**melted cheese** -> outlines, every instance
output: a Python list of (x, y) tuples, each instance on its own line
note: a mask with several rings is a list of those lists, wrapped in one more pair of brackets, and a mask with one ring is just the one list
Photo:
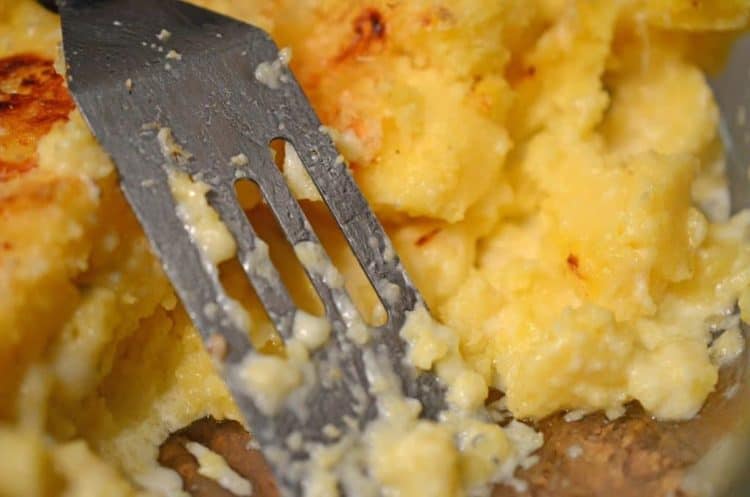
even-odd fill
[(306, 170), (293, 146), (289, 142), (284, 142), (285, 150), (282, 171), (292, 192), (296, 198), (317, 201), (322, 201), (319, 193)]
[(207, 204), (206, 195), (210, 188), (205, 183), (193, 180), (186, 174), (175, 170), (170, 172), (169, 177), (170, 187), (177, 203), (177, 212), (191, 235), (211, 262), (215, 264), (231, 258), (235, 254), (236, 246), (234, 239), (226, 227), (219, 219), (218, 214)]
[[(352, 484), (359, 495), (377, 495), (381, 489), (403, 497), (417, 497), (425, 494), (449, 497), (467, 492), (488, 491), (491, 483), (514, 481), (512, 475), (516, 466), (533, 464), (532, 453), (541, 446), (543, 438), (531, 428), (515, 421), (506, 429), (487, 421), (489, 415), (482, 406), (487, 394), (487, 382), (461, 359), (455, 335), (447, 328), (433, 321), (426, 309), (420, 306), (409, 314), (401, 334), (410, 345), (409, 361), (424, 370), (435, 368), (441, 380), (449, 386), (448, 397), (449, 409), (442, 414), (438, 423), (418, 419), (421, 407), (417, 401), (405, 397), (388, 358), (368, 349), (363, 349), (370, 391), (377, 401), (378, 415), (363, 432), (350, 428), (339, 442), (329, 447), (306, 447), (315, 456), (306, 464), (295, 463), (294, 470), (306, 475), (305, 497), (339, 495), (334, 482), (341, 481), (345, 488)], [(247, 392), (264, 412), (272, 414), (287, 404), (303, 385), (308, 388), (317, 381), (311, 371), (308, 352), (324, 344), (328, 337), (329, 328), (322, 319), (298, 311), (294, 324), (294, 339), (287, 342), (285, 357), (266, 356), (250, 353), (241, 368), (239, 378)], [(288, 467), (285, 452), (265, 448), (281, 467)], [(286, 444), (298, 450), (302, 443), (300, 439)], [(298, 416), (305, 416), (298, 405)], [(343, 436), (337, 429), (334, 438)]]

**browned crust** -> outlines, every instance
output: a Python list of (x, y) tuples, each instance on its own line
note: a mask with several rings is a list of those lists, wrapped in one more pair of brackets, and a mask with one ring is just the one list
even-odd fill
[(39, 139), (47, 133), (56, 122), (66, 120), (69, 114), (75, 108), (73, 102), (65, 86), (63, 78), (54, 70), (53, 61), (31, 54), (20, 54), (0, 59), (0, 122), (3, 128), (0, 134), (0, 182), (10, 179), (34, 168), (36, 164), (35, 150)]
[(433, 228), (422, 235), (416, 240), (415, 245), (418, 246), (423, 246), (428, 243), (436, 236), (441, 232), (441, 228)]
[(387, 31), (385, 19), (383, 15), (378, 9), (372, 8), (365, 8), (352, 20), (352, 37), (348, 45), (334, 58), (334, 62), (339, 63), (381, 50), (386, 40)]
[[(680, 487), (686, 471), (700, 459), (720, 438), (734, 427), (746, 412), (748, 389), (746, 384), (730, 399), (722, 393), (740, 381), (744, 374), (744, 368), (739, 362), (735, 367), (722, 371), (719, 387), (710, 397), (701, 413), (690, 421), (679, 423), (657, 422), (635, 404), (630, 405), (626, 415), (611, 422), (602, 414), (594, 414), (575, 422), (566, 422), (561, 414), (549, 417), (538, 424), (545, 437), (545, 443), (538, 453), (539, 462), (527, 470), (519, 470), (516, 476), (528, 485), (522, 493), (509, 486), (497, 486), (492, 497), (661, 497), (667, 495), (682, 497), (687, 495)], [(278, 495), (268, 468), (259, 452), (246, 449), (251, 436), (235, 421), (217, 421), (207, 417), (171, 436), (161, 449), (160, 463), (176, 470), (183, 478), (185, 489), (195, 497), (234, 497), (230, 493), (197, 474), (197, 461), (180, 445), (189, 440), (197, 441), (225, 456), (230, 466), (253, 483), (255, 495), (273, 497)], [(580, 454), (571, 458), (571, 446), (578, 446)]]

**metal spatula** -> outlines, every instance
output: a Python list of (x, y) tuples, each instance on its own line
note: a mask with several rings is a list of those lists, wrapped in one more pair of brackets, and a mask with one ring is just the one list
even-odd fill
[[(214, 267), (208, 263), (177, 214), (168, 182), (167, 168), (178, 168), (209, 185), (208, 200), (236, 240), (239, 261), (282, 338), (291, 337), (296, 307), (237, 201), (234, 184), (243, 178), (255, 182), (292, 246), (303, 244), (320, 254), (319, 261), (300, 260), (323, 304), (334, 333), (328, 343), (314, 354), (312, 361), (319, 373), (334, 366), (343, 373), (335, 382), (319, 382), (305, 395), (303, 409), (284, 408), (273, 416), (265, 416), (237, 381), (227, 381), (253, 432), (263, 448), (286, 452), (290, 461), (309, 458), (302, 442), (295, 451), (282, 443), (291, 433), (300, 433), (303, 442), (332, 443), (323, 433), (326, 424), (343, 430), (353, 420), (362, 429), (376, 414), (375, 400), (369, 390), (363, 355), (367, 349), (388, 357), (391, 366), (401, 380), (404, 393), (422, 402), (422, 416), (434, 417), (444, 405), (442, 389), (432, 374), (418, 374), (404, 362), (405, 346), (398, 333), (408, 312), (422, 302), (382, 230), (291, 72), (279, 60), (279, 50), (263, 30), (188, 4), (171, 0), (61, 0), (57, 6), (61, 15), (68, 85), (89, 126), (117, 166), (122, 187), (193, 322), (206, 339), (220, 333), (229, 345), (224, 368), (227, 378), (251, 348), (246, 331), (236, 323)], [(335, 285), (319, 267), (331, 264), (269, 152), (269, 143), (278, 137), (292, 144), (388, 312), (387, 324), (371, 331), (370, 341), (362, 347), (349, 338), (351, 329), (363, 325), (342, 285)], [(282, 489), (297, 494), (300, 488), (300, 475), (289, 472), (278, 456), (270, 460)], [(177, 147), (189, 152), (165, 158), (164, 141), (156, 129), (168, 129)], [(269, 71), (265, 78), (255, 73), (260, 65)]]

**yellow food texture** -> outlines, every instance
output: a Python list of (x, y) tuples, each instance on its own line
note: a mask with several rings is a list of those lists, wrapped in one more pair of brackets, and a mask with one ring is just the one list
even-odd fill
[[(627, 0), (537, 0), (425, 2), (323, 0), (319, 2), (201, 0), (196, 2), (267, 28), (279, 44), (292, 47), (292, 67), (390, 236), (434, 315), (455, 334), (463, 361), (478, 374), (454, 377), (456, 403), (476, 404), (488, 385), (504, 390), (509, 408), (517, 417), (539, 418), (562, 409), (614, 409), (634, 399), (659, 418), (682, 419), (694, 415), (715, 384), (719, 362), (709, 352), (708, 322), (739, 301), (745, 318), (750, 306), (750, 215), (742, 212), (731, 219), (701, 211), (706, 195), (723, 187), (716, 106), (703, 74), (708, 45), (714, 52), (748, 21), (747, 1)], [(66, 495), (137, 495), (139, 484), (154, 489), (157, 447), (168, 434), (203, 416), (238, 417), (236, 409), (119, 190), (111, 164), (75, 112), (39, 141), (33, 170), (0, 181), (0, 454), (15, 454), (0, 461), (0, 496)], [(0, 0), (0, 57), (30, 52), (54, 59), (60, 37), (58, 20), (31, 0)], [(270, 215), (250, 190), (240, 192), (259, 233), (265, 236), (293, 297), (312, 313), (319, 305)], [(318, 202), (304, 204), (363, 315), (372, 320), (383, 311)], [(487, 477), (480, 448), (459, 460), (434, 460), (428, 450), (403, 464), (418, 468), (444, 467), (435, 495)], [(221, 265), (229, 293), (249, 307), (255, 346), (275, 349), (277, 339), (245, 283), (238, 263)], [(381, 465), (378, 476), (391, 486), (413, 488), (390, 464)], [(451, 443), (420, 429), (409, 435), (429, 448)], [(398, 444), (383, 449), (382, 455), (402, 462)], [(426, 354), (425, 364), (441, 359)]]
[[(117, 184), (113, 166), (89, 131), (77, 111), (58, 123), (38, 142), (32, 170), (0, 181), (0, 452), (9, 456), (0, 463), (0, 496), (144, 496), (135, 483), (153, 474), (158, 448), (168, 434), (203, 416), (237, 417), (236, 409), (185, 313), (176, 307), (177, 300)], [(39, 52), (33, 43), (59, 39), (57, 20), (32, 2), (1, 3), (0, 31), (12, 50), (53, 56), (56, 51), (55, 40)], [(47, 32), (36, 33), (43, 21), (48, 23)]]
[[(333, 125), (335, 139), (351, 163), (355, 175), (367, 197), (383, 215), (425, 216), (452, 221), (460, 220), (497, 178), (510, 143), (502, 121), (508, 110), (510, 95), (501, 71), (509, 55), (501, 42), (503, 26), (507, 23), (506, 8), (499, 4), (478, 5), (474, 2), (453, 3), (450, 7), (437, 4), (376, 2), (370, 3), (325, 1), (301, 5), (297, 2), (282, 3), (273, 32), (280, 44), (292, 46), (292, 65), (324, 122)], [(471, 133), (456, 133), (456, 126), (475, 131)]]
[(13, 430), (0, 425), (0, 446), (9, 456), (0, 467), (0, 496), (41, 496), (56, 495), (60, 488), (65, 488), (65, 497), (88, 497), (102, 495), (117, 497), (147, 497), (152, 494), (137, 490), (115, 469), (103, 461), (82, 441), (69, 442), (52, 447), (44, 443), (36, 433)]
[[(438, 425), (420, 422), (407, 433), (383, 431), (377, 433), (373, 440), (370, 464), (378, 481), (395, 495), (416, 496), (421, 494), (439, 497), (451, 497), (457, 495), (459, 484), (457, 480), (459, 461), (457, 460), (449, 432)], [(419, 475), (431, 474), (432, 478), (420, 478)], [(439, 453), (444, 457), (435, 457)]]
[(651, 22), (661, 27), (694, 30), (738, 29), (744, 27), (748, 19), (748, 0), (722, 0), (718, 1), (706, 0), (648, 0), (644, 2), (645, 12)]
[[(715, 166), (722, 160), (717, 134), (718, 112), (703, 72), (706, 54), (698, 47), (710, 45), (712, 58), (722, 58), (720, 48), (747, 19), (748, 2), (664, 2), (624, 1), (457, 2), (449, 4), (328, 2), (292, 6), (282, 2), (271, 28), (280, 45), (292, 47), (293, 67), (373, 207), (385, 222), (400, 255), (434, 313), (459, 336), (462, 354), (489, 384), (506, 392), (508, 407), (519, 417), (539, 418), (561, 409), (615, 409), (633, 399), (639, 400), (658, 417), (675, 420), (692, 416), (715, 385), (718, 367), (709, 360), (707, 318), (731, 308), (748, 281), (742, 267), (748, 256), (742, 216), (726, 221), (726, 206), (703, 214), (707, 196), (720, 194), (725, 185)], [(635, 381), (661, 360), (675, 363), (675, 373), (649, 381)], [(681, 373), (678, 364), (694, 364)]]

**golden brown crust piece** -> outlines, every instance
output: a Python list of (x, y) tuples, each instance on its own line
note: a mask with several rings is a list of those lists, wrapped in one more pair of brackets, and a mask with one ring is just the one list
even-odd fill
[(66, 120), (69, 113), (75, 108), (73, 102), (65, 87), (63, 78), (55, 71), (53, 61), (31, 54), (21, 54), (0, 59), (0, 120), (3, 130), (0, 134), (0, 182), (32, 169), (36, 163), (35, 152), (38, 140), (47, 133), (56, 122)]

